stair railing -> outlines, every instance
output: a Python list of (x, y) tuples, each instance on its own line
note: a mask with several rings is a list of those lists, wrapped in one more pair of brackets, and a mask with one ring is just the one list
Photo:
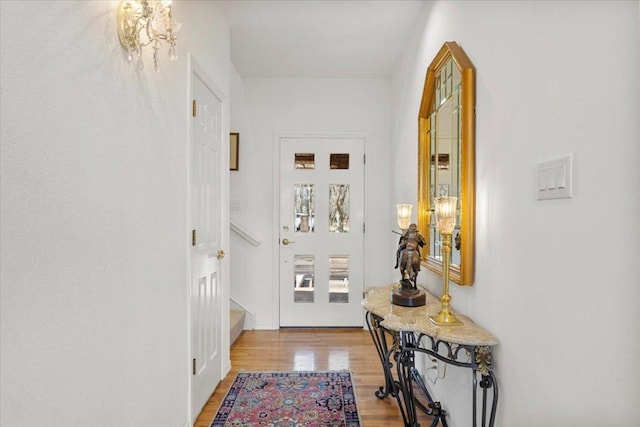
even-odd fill
[(230, 220), (230, 229), (254, 246), (258, 246), (262, 243), (257, 238), (252, 235), (249, 231), (242, 227), (232, 220)]

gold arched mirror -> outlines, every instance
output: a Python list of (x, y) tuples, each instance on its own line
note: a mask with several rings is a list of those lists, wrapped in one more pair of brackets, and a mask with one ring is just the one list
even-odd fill
[(475, 69), (467, 56), (456, 42), (446, 42), (428, 67), (419, 114), (419, 147), (418, 226), (423, 236), (427, 236), (428, 244), (422, 253), (424, 266), (442, 275), (441, 237), (435, 227), (434, 198), (445, 195), (458, 197), (456, 228), (453, 233), (451, 256), (450, 280), (461, 285), (473, 285), (475, 186), (474, 146), (475, 142)]

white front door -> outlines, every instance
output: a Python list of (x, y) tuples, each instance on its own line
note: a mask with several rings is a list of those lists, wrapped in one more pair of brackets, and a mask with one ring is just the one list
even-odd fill
[(280, 221), (279, 228), (280, 326), (362, 326), (363, 320), (361, 303), (364, 277), (364, 138), (290, 138), (282, 137), (280, 141)]
[(191, 407), (192, 419), (196, 419), (202, 408), (220, 381), (222, 373), (222, 323), (223, 323), (221, 294), (222, 282), (218, 252), (222, 247), (222, 191), (221, 184), (223, 159), (221, 154), (222, 134), (222, 103), (194, 72), (192, 75), (194, 104), (194, 115), (192, 112), (191, 155), (190, 167), (191, 173), (191, 222), (192, 226), (191, 245), (191, 350), (192, 360)]

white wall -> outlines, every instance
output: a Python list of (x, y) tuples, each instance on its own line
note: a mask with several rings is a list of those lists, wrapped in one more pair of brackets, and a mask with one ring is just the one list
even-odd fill
[[(396, 180), (392, 188), (392, 200), (416, 200), (414, 185), (417, 170), (402, 164), (407, 152), (416, 155), (417, 114), (427, 66), (445, 41), (457, 40), (477, 68), (477, 135), (475, 287), (452, 287), (453, 307), (471, 317), (501, 340), (495, 354), (495, 368), (501, 389), (497, 426), (572, 426), (589, 425), (626, 426), (640, 425), (640, 371), (637, 359), (640, 349), (640, 289), (639, 285), (640, 221), (640, 34), (638, 2), (522, 2), (437, 1), (428, 8), (394, 75), (392, 90), (393, 133), (401, 136), (394, 148)], [(568, 153), (574, 153), (574, 199), (539, 202), (535, 200), (535, 164)], [(451, 410), (452, 426), (469, 426), (469, 374), (449, 368), (446, 380), (438, 383), (434, 393)], [(434, 293), (440, 295), (441, 277), (424, 271), (421, 278)]]
[(174, 16), (184, 25), (178, 39), (179, 61), (171, 64), (163, 55), (160, 74), (153, 73), (149, 52), (144, 73), (127, 62), (116, 35), (115, 14), (117, 1), (1, 1), (2, 108), (1, 123), (1, 393), (0, 424), (13, 427), (30, 425), (183, 426), (189, 421), (189, 381), (187, 197), (188, 130), (187, 51), (191, 52), (224, 93), (229, 93), (229, 34), (217, 6), (211, 2), (174, 2)]
[(231, 174), (231, 199), (240, 205), (240, 209), (232, 209), (230, 216), (262, 241), (260, 246), (254, 247), (234, 235), (231, 241), (232, 258), (231, 265), (231, 294), (256, 314), (256, 328), (269, 329), (278, 327), (277, 285), (272, 280), (275, 256), (273, 242), (279, 238), (273, 231), (274, 218), (273, 157), (274, 135), (278, 133), (315, 132), (361, 132), (367, 135), (366, 145), (367, 159), (366, 169), (365, 212), (367, 227), (365, 257), (365, 286), (375, 286), (387, 283), (387, 266), (392, 258), (387, 252), (391, 230), (388, 213), (389, 193), (390, 99), (389, 80), (319, 79), (264, 79), (252, 78), (242, 79), (234, 72), (232, 83), (232, 129), (240, 132), (240, 170)]

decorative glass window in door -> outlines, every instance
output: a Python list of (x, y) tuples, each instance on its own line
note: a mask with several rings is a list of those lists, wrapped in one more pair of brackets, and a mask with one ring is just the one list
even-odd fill
[(314, 303), (314, 255), (294, 255), (294, 303)]
[(349, 213), (350, 204), (349, 191), (349, 184), (329, 184), (329, 232), (342, 233), (349, 233)]
[(349, 303), (349, 255), (334, 255), (329, 257), (329, 303)]
[(339, 153), (337, 154), (330, 154), (330, 169), (349, 169), (349, 153)]
[(295, 206), (295, 231), (297, 232), (306, 233), (313, 232), (315, 220), (314, 215), (314, 184), (294, 184)]
[(295, 153), (295, 169), (315, 169), (315, 154), (311, 153)]

